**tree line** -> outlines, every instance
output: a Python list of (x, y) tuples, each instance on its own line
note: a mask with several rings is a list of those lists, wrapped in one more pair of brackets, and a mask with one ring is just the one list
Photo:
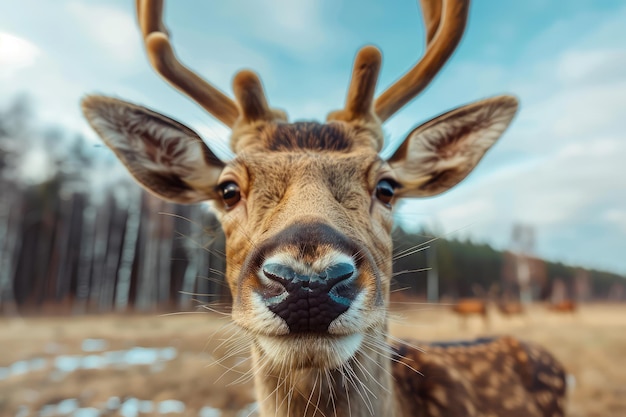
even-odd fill
[[(549, 301), (554, 295), (555, 287), (563, 287), (561, 298), (579, 301), (626, 301), (624, 290), (626, 282), (625, 277), (615, 273), (544, 260), (536, 257), (522, 255), (506, 250), (498, 250), (486, 243), (476, 242), (466, 239), (437, 238), (435, 234), (424, 229), (417, 232), (408, 232), (397, 226), (393, 234), (395, 259), (393, 286), (404, 293), (415, 297), (426, 298), (427, 290), (427, 276), (432, 268), (437, 272), (440, 297), (449, 300), (470, 297), (480, 297), (496, 286), (500, 297), (515, 299), (519, 298), (520, 289), (517, 270), (521, 260), (528, 265), (533, 298), (538, 301)], [(476, 288), (483, 290), (477, 293)]]

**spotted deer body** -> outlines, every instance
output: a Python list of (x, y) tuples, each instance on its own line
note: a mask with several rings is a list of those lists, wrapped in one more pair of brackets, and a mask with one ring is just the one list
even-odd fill
[[(387, 161), (378, 154), (383, 144), (382, 123), (424, 88), (448, 58), (461, 37), (468, 11), (468, 1), (423, 1), (429, 47), (424, 58), (375, 100), (374, 92), (381, 61), (380, 51), (366, 46), (357, 55), (345, 107), (329, 114), (326, 123), (304, 122), (288, 123), (286, 113), (269, 107), (257, 75), (243, 70), (234, 77), (235, 102), (184, 66), (176, 59), (161, 19), (162, 1), (138, 0), (137, 7), (142, 33), (151, 63), (160, 74), (232, 129), (231, 147), (236, 156), (229, 162), (220, 161), (194, 131), (171, 119), (146, 108), (111, 98), (92, 96), (83, 99), (83, 111), (92, 126), (143, 186), (164, 199), (181, 203), (212, 201), (226, 236), (226, 279), (233, 295), (232, 319), (250, 338), (256, 391), (262, 416), (435, 416), (437, 410), (461, 410), (459, 400), (475, 414), (451, 411), (443, 416), (490, 415), (502, 399), (482, 395), (474, 388), (475, 379), (485, 375), (467, 367), (453, 352), (463, 352), (470, 357), (470, 348), (437, 347), (425, 354), (407, 346), (393, 348), (387, 344), (387, 317), (392, 266), (392, 207), (399, 198), (432, 196), (451, 188), (468, 174), (509, 124), (517, 109), (517, 99), (502, 95), (457, 108), (417, 127)], [(519, 359), (519, 344), (494, 342), (494, 351), (508, 365), (491, 376), (507, 386), (506, 391), (536, 403), (534, 385), (524, 380), (537, 375), (529, 360)], [(546, 416), (558, 415), (563, 408), (530, 408), (515, 404), (509, 415)], [(558, 384), (546, 390), (557, 405), (563, 396)], [(548, 375), (562, 381), (562, 370), (556, 366)], [(476, 349), (475, 357), (489, 361)], [(427, 405), (415, 409), (418, 400)]]
[[(393, 367), (393, 372), (405, 409), (415, 409), (414, 416), (520, 416), (548, 416), (563, 415), (565, 391), (565, 374), (560, 364), (547, 352), (539, 346), (510, 337), (472, 340), (463, 342), (420, 344), (422, 351), (406, 346), (396, 348), (398, 364)], [(417, 366), (421, 374), (416, 377), (413, 369)]]

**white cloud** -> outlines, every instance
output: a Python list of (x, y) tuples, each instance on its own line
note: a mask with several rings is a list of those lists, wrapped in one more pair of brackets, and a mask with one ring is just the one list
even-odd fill
[(0, 78), (8, 78), (13, 76), (18, 71), (22, 70), (35, 64), (38, 56), (40, 55), (40, 49), (33, 43), (27, 40), (6, 32), (0, 32)]
[[(7, 54), (2, 50), (0, 66), (0, 105), (13, 99), (16, 95), (26, 93), (31, 97), (38, 117), (46, 125), (62, 126), (77, 131), (84, 131), (86, 126), (79, 109), (79, 99), (96, 85), (104, 90), (113, 85), (110, 91), (122, 92), (134, 89), (120, 83), (120, 79), (131, 76), (141, 68), (138, 64), (144, 57), (140, 50), (136, 24), (131, 17), (129, 6), (128, 13), (113, 6), (71, 1), (50, 2), (39, 0), (28, 2), (15, 2), (0, 7), (0, 30), (4, 30), (2, 40), (9, 39), (10, 50), (17, 49), (18, 53)], [(7, 59), (17, 65), (3, 65)], [(4, 36), (12, 29), (13, 38)], [(10, 71), (10, 76), (2, 76), (6, 71)], [(17, 67), (20, 71), (10, 70)]]
[(626, 120), (623, 109), (626, 108), (626, 76), (624, 79), (617, 82), (566, 88), (542, 102), (531, 106), (527, 106), (527, 113), (522, 116), (528, 119), (535, 126), (534, 130), (543, 137), (534, 136), (533, 140), (544, 139), (557, 140), (561, 143), (591, 137), (609, 130), (617, 130), (618, 127), (626, 125)]
[(318, 55), (322, 52), (333, 53), (339, 44), (346, 42), (350, 35), (342, 26), (333, 24), (333, 17), (337, 2), (325, 0), (275, 0), (270, 3), (239, 0), (232, 0), (222, 5), (232, 11), (236, 11), (237, 18), (246, 20), (238, 29), (245, 31), (255, 39), (264, 41), (283, 49), (294, 57), (306, 61), (312, 58), (310, 54)]
[(143, 56), (136, 21), (133, 16), (123, 10), (105, 5), (93, 4), (87, 4), (83, 2), (73, 1), (66, 4), (67, 12), (76, 20), (78, 33), (87, 34), (97, 43), (93, 46), (102, 51), (110, 58), (118, 62), (118, 64), (131, 62), (138, 63)]
[(447, 229), (455, 230), (463, 227), (467, 225), (469, 219), (489, 218), (496, 214), (497, 207), (498, 206), (491, 201), (484, 199), (472, 199), (470, 200), (465, 200), (462, 204), (449, 206), (444, 208), (439, 212), (437, 217), (444, 220), (453, 227)]
[[(228, 92), (232, 83), (235, 73), (245, 67), (250, 67), (261, 76), (266, 88), (268, 84), (273, 85), (276, 81), (271, 77), (276, 74), (272, 63), (259, 51), (243, 44), (238, 40), (225, 36), (203, 38), (202, 49), (194, 50), (182, 40), (176, 41), (180, 38), (174, 33), (173, 42), (176, 52), (180, 51), (180, 60), (194, 69), (198, 74), (223, 90)], [(172, 32), (176, 32), (176, 28), (171, 28)]]
[(622, 209), (612, 208), (605, 211), (602, 216), (602, 219), (608, 222), (611, 226), (615, 226), (619, 228), (626, 235), (626, 210)]
[(626, 67), (626, 50), (614, 48), (609, 49), (570, 50), (564, 53), (560, 58), (557, 64), (556, 73), (558, 79), (565, 83), (573, 84), (577, 83), (593, 81), (605, 83), (615, 78), (622, 78), (624, 68)]

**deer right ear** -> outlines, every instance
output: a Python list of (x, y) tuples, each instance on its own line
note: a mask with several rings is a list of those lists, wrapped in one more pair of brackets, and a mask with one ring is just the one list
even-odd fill
[(98, 96), (89, 96), (82, 100), (83, 113), (93, 128), (127, 168), (137, 181), (149, 191), (164, 199), (178, 203), (192, 203), (217, 198), (216, 185), (224, 163), (218, 159), (195, 132), (180, 123), (146, 108), (113, 98)]
[(416, 128), (408, 137), (389, 160), (390, 164), (402, 186), (398, 191), (398, 197), (427, 197), (439, 194), (453, 187), (467, 176), (474, 168), (487, 151), (496, 141), (506, 129), (512, 120), (518, 108), (517, 98), (510, 96), (497, 96), (463, 106), (439, 116)]

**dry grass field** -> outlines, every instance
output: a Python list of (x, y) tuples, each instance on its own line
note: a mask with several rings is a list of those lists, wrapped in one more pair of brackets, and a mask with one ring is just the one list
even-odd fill
[[(256, 415), (244, 339), (240, 338), (226, 316), (210, 313), (192, 313), (168, 316), (106, 316), (0, 319), (0, 416), (43, 416), (70, 415), (83, 417), (100, 416), (131, 416), (164, 414), (186, 416), (216, 417)], [(561, 314), (545, 310), (545, 306), (535, 305), (522, 317), (506, 318), (493, 311), (488, 330), (479, 318), (471, 318), (465, 325), (444, 306), (400, 304), (393, 314), (391, 331), (395, 336), (426, 341), (468, 338), (490, 334), (510, 334), (540, 343), (549, 348), (568, 370), (571, 384), (568, 402), (568, 415), (572, 417), (626, 417), (626, 305), (585, 305), (576, 314)]]

